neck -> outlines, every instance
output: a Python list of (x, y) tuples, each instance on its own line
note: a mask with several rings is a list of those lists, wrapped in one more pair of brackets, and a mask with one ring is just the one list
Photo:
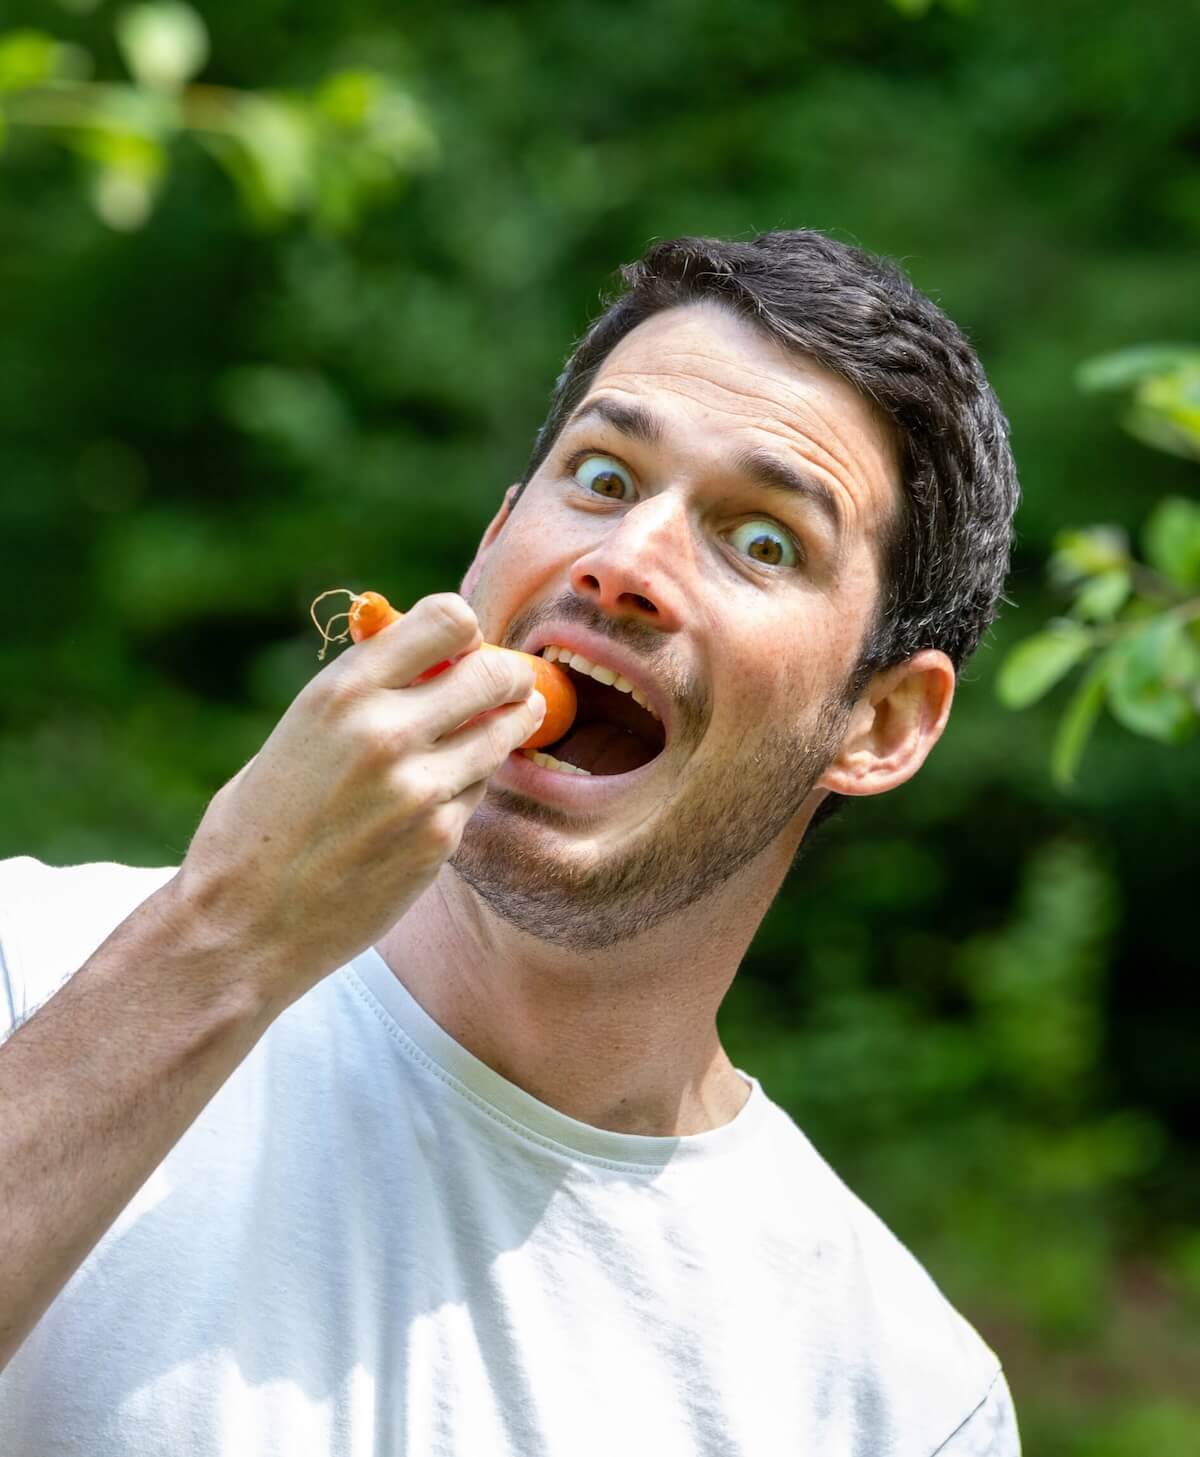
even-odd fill
[(461, 1045), (502, 1076), (555, 1109), (595, 1127), (650, 1136), (680, 1136), (707, 1131), (729, 1122), (745, 1103), (750, 1088), (735, 1071), (719, 1041), (715, 1016), (737, 969), (790, 864), (795, 845), (778, 843), (710, 897), (652, 930), (601, 952), (578, 954), (541, 941), (504, 921), (449, 865), (376, 948), (421, 1007)]

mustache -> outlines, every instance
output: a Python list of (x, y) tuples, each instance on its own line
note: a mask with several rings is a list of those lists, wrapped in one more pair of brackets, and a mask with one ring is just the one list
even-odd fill
[(525, 609), (510, 622), (503, 646), (517, 647), (544, 623), (552, 620), (579, 626), (624, 648), (641, 661), (669, 695), (677, 711), (677, 722), (687, 734), (700, 731), (710, 715), (711, 696), (706, 685), (697, 682), (672, 659), (671, 635), (642, 620), (613, 618), (585, 598), (569, 592), (554, 601)]

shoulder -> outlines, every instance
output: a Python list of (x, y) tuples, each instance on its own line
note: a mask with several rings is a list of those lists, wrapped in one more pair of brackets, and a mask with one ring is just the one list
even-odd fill
[(50, 866), (33, 857), (21, 856), (0, 860), (0, 1037), (28, 1016), (61, 986), (132, 911), (176, 873), (176, 867), (141, 868), (107, 861), (62, 867)]
[[(783, 1110), (777, 1108), (776, 1135), (794, 1185), (793, 1217), (798, 1217), (818, 1275), (815, 1290), (836, 1368), (847, 1375), (864, 1418), (871, 1413), (880, 1433), (890, 1433), (894, 1444), (882, 1443), (880, 1450), (915, 1457), (964, 1457), (977, 1452), (992, 1457), (1016, 1457), (1015, 1424), (999, 1357), (943, 1293), (922, 1263), (830, 1166)], [(998, 1433), (992, 1445), (978, 1446), (978, 1435), (989, 1423)]]

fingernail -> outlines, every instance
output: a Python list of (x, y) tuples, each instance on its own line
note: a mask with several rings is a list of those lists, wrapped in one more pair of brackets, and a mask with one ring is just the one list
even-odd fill
[(539, 722), (544, 719), (547, 709), (546, 701), (541, 692), (535, 689), (530, 696), (529, 702)]

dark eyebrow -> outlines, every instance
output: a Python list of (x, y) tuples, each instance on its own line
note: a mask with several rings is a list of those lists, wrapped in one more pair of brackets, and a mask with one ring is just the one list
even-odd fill
[(565, 428), (570, 428), (589, 420), (596, 420), (608, 424), (628, 437), (649, 446), (656, 446), (661, 443), (663, 432), (662, 423), (648, 408), (636, 403), (629, 404), (605, 397), (598, 397), (590, 401), (585, 401), (568, 420)]
[[(816, 506), (825, 516), (840, 540), (844, 530), (841, 513), (834, 492), (817, 477), (800, 471), (762, 450), (746, 450), (734, 459), (734, 470), (762, 488), (780, 492), (804, 499)], [(566, 429), (591, 420), (606, 423), (628, 437), (649, 446), (660, 445), (664, 432), (662, 421), (643, 405), (619, 401), (601, 396), (586, 402), (568, 419)]]
[(797, 470), (777, 458), (759, 450), (741, 452), (735, 459), (735, 469), (761, 487), (798, 496), (814, 504), (826, 517), (839, 540), (843, 534), (842, 516), (834, 492), (819, 478)]

